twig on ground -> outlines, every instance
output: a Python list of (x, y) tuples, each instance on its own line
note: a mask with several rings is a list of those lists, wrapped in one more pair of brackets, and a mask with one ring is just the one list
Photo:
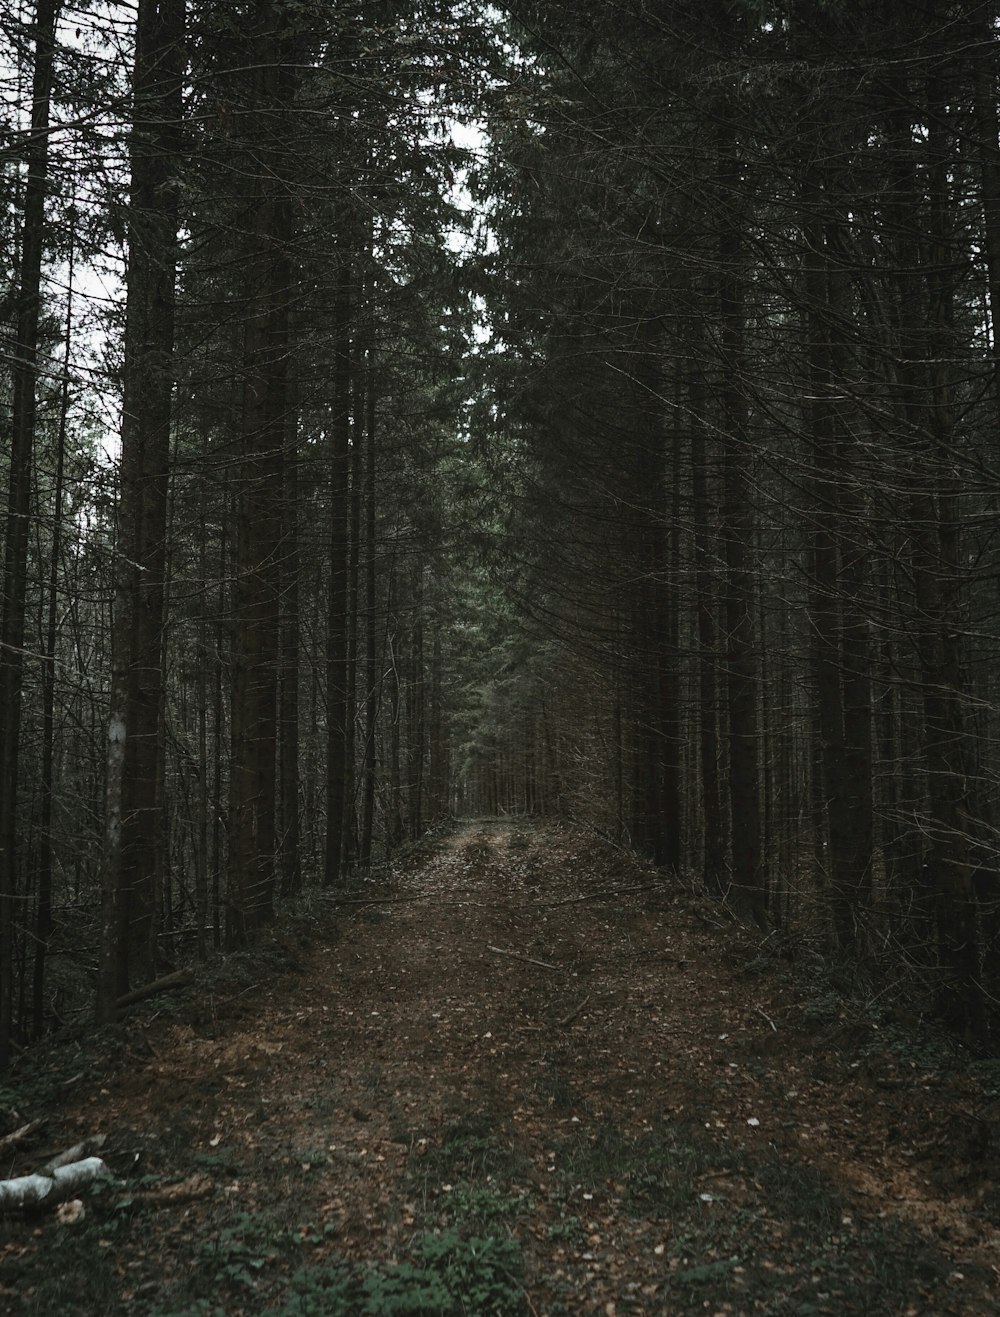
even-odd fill
[(44, 1121), (39, 1119), (27, 1123), (8, 1134), (0, 1138), (0, 1154), (27, 1140), (44, 1125)]
[(591, 999), (592, 994), (588, 993), (578, 1004), (573, 1010), (557, 1022), (559, 1028), (565, 1028), (577, 1018), (583, 1011)]
[(765, 1019), (775, 1033), (778, 1033), (778, 1028), (774, 1022), (759, 1006), (755, 1005), (754, 1010)]
[(116, 1004), (117, 1009), (125, 1009), (137, 1003), (150, 997), (174, 988), (188, 985), (193, 980), (193, 972), (189, 969), (181, 969), (143, 985), (117, 999)]
[(362, 906), (392, 904), (411, 903), (426, 899), (433, 894), (430, 893), (420, 893), (412, 896), (398, 897), (350, 898), (342, 897), (328, 898), (328, 904), (339, 906)]
[(422, 893), (414, 896), (402, 897), (368, 898), (333, 898), (329, 903), (333, 905), (357, 907), (392, 904), (413, 903), (424, 900), (433, 901), (435, 905), (448, 906), (456, 905), (463, 906), (474, 905), (481, 908), (487, 908), (481, 903), (463, 899), (457, 899), (437, 898), (435, 893)]
[(534, 1305), (528, 1292), (523, 1283), (515, 1276), (505, 1268), (500, 1268), (503, 1272), (514, 1285), (519, 1289), (532, 1317), (539, 1317), (538, 1312)]
[(598, 891), (579, 896), (545, 904), (543, 908), (549, 909), (603, 899), (607, 897), (612, 897), (642, 892), (655, 889), (662, 889), (665, 885), (663, 880), (636, 886), (620, 888), (621, 887), (599, 889)]
[(123, 1205), (154, 1207), (162, 1207), (175, 1206), (208, 1197), (214, 1192), (215, 1186), (211, 1178), (205, 1175), (195, 1175), (182, 1182), (165, 1185), (125, 1195), (119, 1202)]
[(52, 1157), (37, 1173), (43, 1176), (50, 1177), (59, 1169), (91, 1157), (102, 1148), (107, 1138), (104, 1134), (97, 1134), (89, 1137)]
[(487, 943), (487, 949), (492, 952), (552, 971), (560, 972), (561, 967), (491, 945)]

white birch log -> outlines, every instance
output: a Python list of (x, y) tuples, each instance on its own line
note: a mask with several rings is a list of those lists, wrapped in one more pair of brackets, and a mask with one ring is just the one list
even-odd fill
[(100, 1178), (110, 1177), (110, 1172), (103, 1160), (97, 1157), (91, 1157), (56, 1169), (50, 1175), (41, 1173), (0, 1181), (0, 1211), (22, 1210), (53, 1206), (67, 1199), (75, 1197), (78, 1191)]

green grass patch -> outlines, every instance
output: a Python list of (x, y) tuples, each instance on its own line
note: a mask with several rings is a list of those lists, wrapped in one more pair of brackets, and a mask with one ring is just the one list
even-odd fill
[(443, 1211), (448, 1220), (457, 1225), (472, 1223), (478, 1226), (488, 1225), (503, 1221), (510, 1221), (530, 1213), (534, 1208), (534, 1200), (526, 1193), (508, 1193), (494, 1185), (458, 1185), (443, 1199)]
[(452, 1229), (440, 1232), (425, 1232), (413, 1238), (408, 1257), (396, 1263), (356, 1269), (341, 1261), (297, 1271), (282, 1306), (274, 1311), (281, 1317), (516, 1317), (526, 1311), (520, 1279), (522, 1267), (519, 1244), (508, 1237), (490, 1234), (467, 1237)]
[(583, 1222), (578, 1215), (561, 1208), (558, 1220), (550, 1222), (546, 1228), (546, 1236), (552, 1243), (573, 1246), (581, 1245), (586, 1237), (586, 1230)]
[(273, 1232), (264, 1219), (240, 1212), (234, 1220), (222, 1228), (211, 1238), (200, 1243), (198, 1253), (217, 1284), (253, 1286), (260, 1271), (279, 1256)]
[(210, 1175), (222, 1178), (230, 1177), (238, 1173), (242, 1164), (240, 1159), (230, 1149), (223, 1148), (212, 1152), (206, 1153), (199, 1152), (192, 1154), (190, 1158), (191, 1164), (198, 1169)]

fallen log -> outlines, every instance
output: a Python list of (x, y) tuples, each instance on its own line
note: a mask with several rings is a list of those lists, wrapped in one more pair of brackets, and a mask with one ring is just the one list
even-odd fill
[(68, 1165), (58, 1167), (49, 1175), (41, 1172), (0, 1182), (0, 1211), (21, 1211), (53, 1206), (76, 1196), (79, 1190), (102, 1178), (111, 1178), (111, 1173), (105, 1163), (99, 1157), (91, 1157)]
[(191, 969), (181, 969), (145, 984), (119, 997), (116, 1002), (117, 1010), (125, 1009), (150, 997), (169, 990), (175, 987), (185, 986), (193, 980), (194, 975)]

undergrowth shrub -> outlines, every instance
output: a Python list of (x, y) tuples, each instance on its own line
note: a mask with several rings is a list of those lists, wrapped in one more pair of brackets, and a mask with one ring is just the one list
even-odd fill
[(409, 1258), (394, 1264), (375, 1265), (361, 1272), (342, 1262), (297, 1270), (292, 1281), (293, 1290), (279, 1310), (280, 1317), (516, 1317), (525, 1310), (520, 1282), (521, 1264), (520, 1247), (513, 1238), (491, 1235), (464, 1237), (455, 1229), (424, 1233), (413, 1238)]

